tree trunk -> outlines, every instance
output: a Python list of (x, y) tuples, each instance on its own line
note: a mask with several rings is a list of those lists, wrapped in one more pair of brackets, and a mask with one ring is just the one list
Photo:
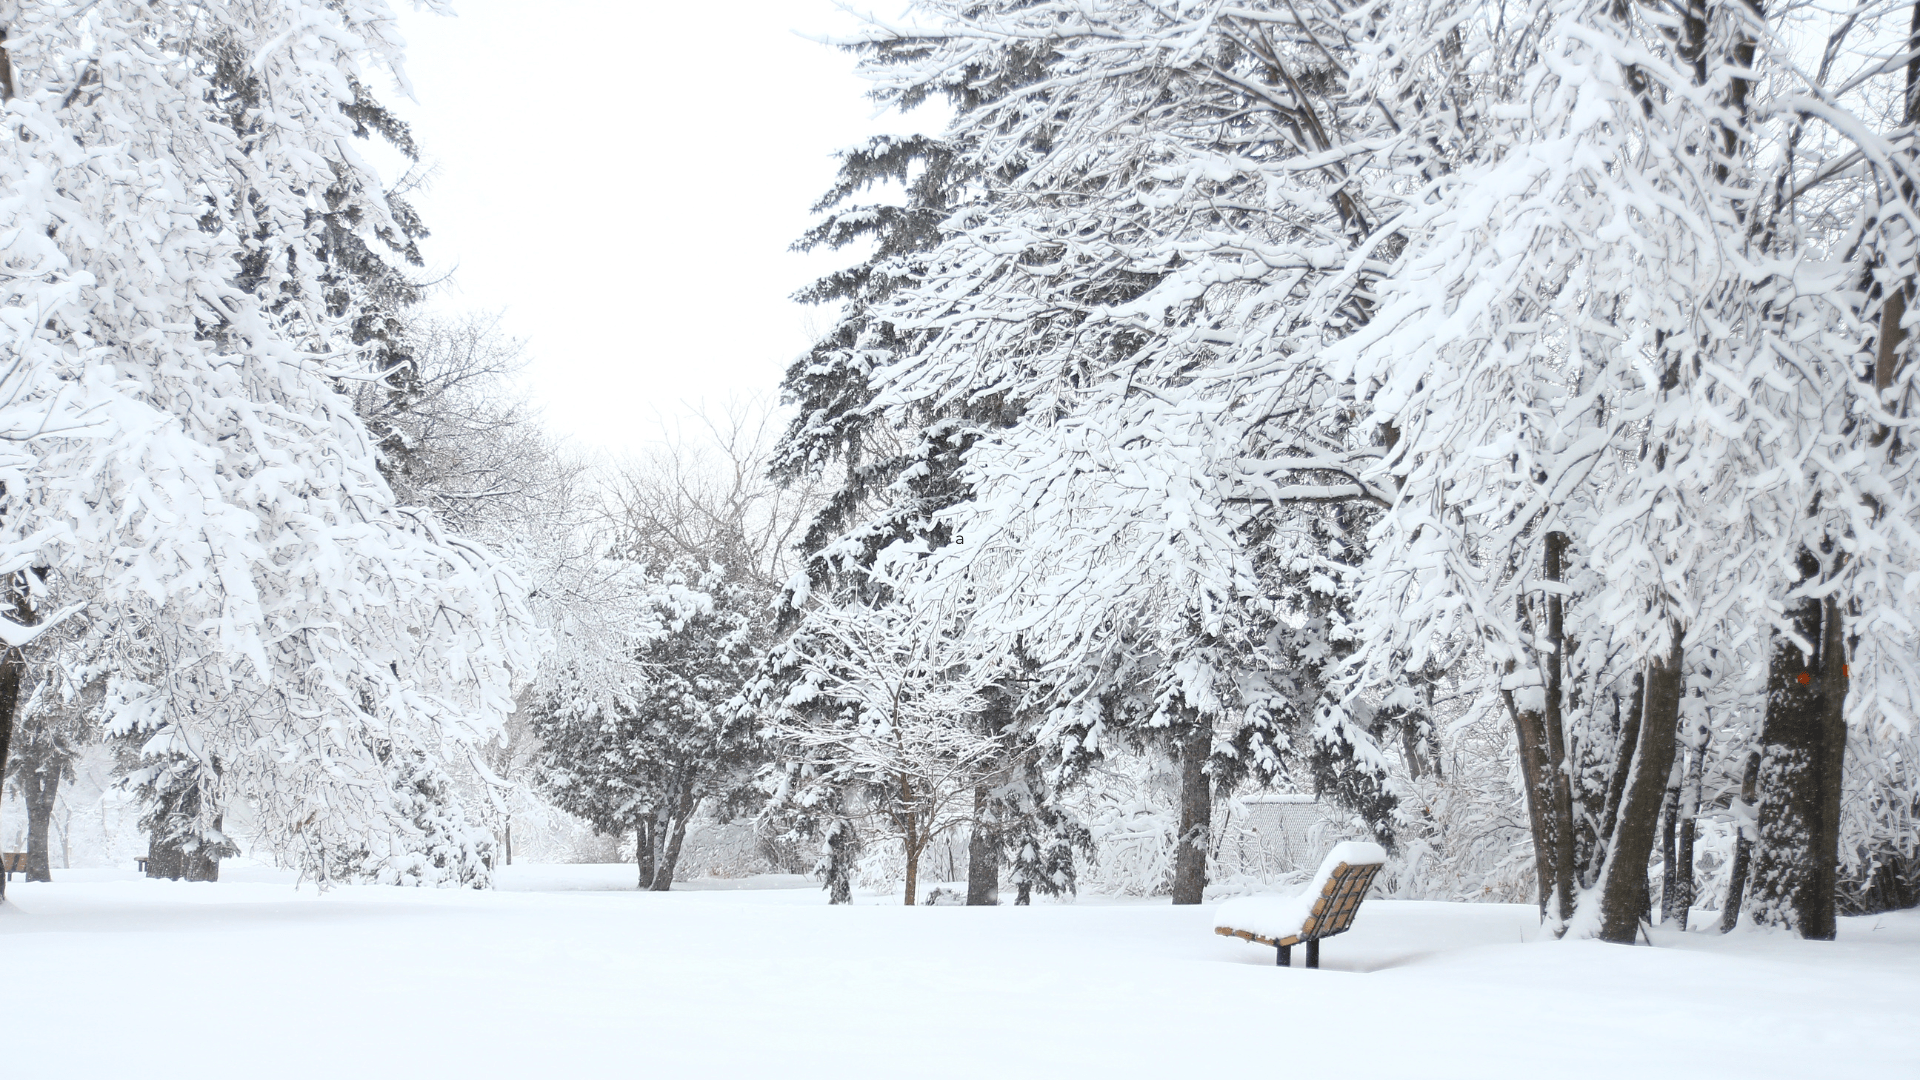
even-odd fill
[(851, 821), (843, 818), (833, 822), (827, 837), (828, 853), (825, 884), (828, 891), (830, 905), (851, 904), (851, 871), (861, 845)]
[(1676, 855), (1677, 825), (1679, 813), (1681, 788), (1681, 764), (1677, 754), (1663, 794), (1661, 805), (1660, 851), (1662, 864), (1662, 896), (1659, 921), (1664, 924), (1675, 919), (1673, 904), (1676, 893), (1677, 864)]
[(670, 891), (685, 837), (694, 811), (697, 807), (698, 799), (691, 796), (683, 796), (674, 810), (673, 818), (667, 832), (668, 837), (656, 866), (651, 891)]
[(654, 849), (651, 817), (641, 819), (636, 828), (637, 888), (643, 890), (649, 889), (654, 879)]
[(180, 853), (177, 848), (162, 843), (155, 834), (150, 834), (149, 851), (146, 861), (146, 876), (152, 879), (177, 880), (184, 876), (180, 864)]
[(21, 787), (28, 814), (28, 832), (26, 880), (32, 882), (51, 882), (49, 835), (60, 779), (58, 767), (48, 765), (22, 777)]
[(1683, 813), (1679, 827), (1676, 845), (1676, 871), (1673, 900), (1671, 906), (1672, 916), (1680, 930), (1687, 931), (1691, 908), (1694, 900), (1694, 851), (1696, 835), (1696, 820), (1694, 816)]
[(1735, 811), (1736, 836), (1727, 894), (1722, 906), (1720, 929), (1722, 933), (1730, 932), (1737, 925), (1748, 878), (1752, 843), (1756, 832), (1755, 821), (1757, 779), (1761, 755), (1756, 751), (1749, 754), (1743, 773), (1739, 805)]
[(1205, 864), (1210, 835), (1212, 802), (1210, 782), (1206, 769), (1212, 746), (1211, 724), (1202, 717), (1192, 716), (1192, 730), (1182, 739), (1179, 751), (1180, 781), (1180, 830), (1176, 844), (1172, 902), (1177, 905), (1201, 904), (1207, 880)]
[(1635, 672), (1632, 683), (1631, 700), (1625, 725), (1618, 734), (1614, 765), (1608, 785), (1602, 818), (1598, 828), (1595, 862), (1590, 869), (1588, 886), (1597, 885), (1603, 876), (1605, 862), (1617, 824), (1620, 806), (1624, 797), (1638, 741), (1645, 700), (1645, 673)]
[(1648, 871), (1665, 784), (1672, 768), (1683, 675), (1682, 628), (1675, 624), (1668, 629), (1672, 638), (1668, 655), (1650, 664), (1644, 676), (1645, 694), (1638, 734), (1602, 876), (1600, 904), (1600, 939), (1621, 944), (1633, 944), (1646, 898)]
[[(1898, 350), (1906, 335), (1902, 323), (1906, 308), (1906, 291), (1910, 283), (1903, 283), (1890, 290), (1884, 302), (1879, 332), (1877, 336), (1873, 380), (1876, 398), (1882, 400), (1883, 393), (1892, 386), (1895, 373), (1900, 361)], [(1916, 78), (1920, 76), (1920, 68), (1909, 61), (1906, 112), (1909, 124), (1913, 122), (1920, 107), (1920, 94), (1916, 94)], [(1920, 3), (1916, 3), (1913, 10), (1910, 49), (1920, 42)], [(1885, 425), (1877, 425), (1870, 445), (1879, 446), (1885, 443), (1891, 433)]]
[[(16, 723), (26, 659), (21, 650), (9, 647), (0, 652), (0, 778), (5, 776), (10, 760), (11, 741)], [(5, 577), (5, 594), (12, 604), (14, 621), (22, 625), (35, 625), (40, 620), (34, 611), (22, 574)], [(14, 92), (8, 51), (0, 47), (0, 100), (10, 99)], [(4, 900), (6, 875), (0, 873), (0, 900)], [(0, 43), (6, 40), (5, 31), (0, 28)], [(4, 495), (6, 490), (4, 483), (0, 483), (0, 495)]]
[[(1610, 762), (1596, 753), (1601, 747), (1613, 748), (1618, 741), (1623, 719), (1623, 699), (1619, 693), (1607, 693), (1611, 706), (1611, 717), (1603, 735), (1597, 723), (1590, 725), (1589, 737), (1577, 743), (1568, 735), (1568, 750), (1574, 813), (1574, 873), (1577, 890), (1590, 889), (1595, 883), (1595, 873), (1605, 846), (1600, 831), (1611, 778)], [(1597, 707), (1592, 718), (1598, 719)]]
[[(1547, 776), (1547, 762), (1542, 721), (1539, 712), (1519, 709), (1512, 690), (1503, 690), (1502, 695), (1515, 727), (1522, 784), (1526, 798), (1536, 869), (1537, 897), (1542, 919), (1547, 916), (1555, 875), (1553, 854), (1556, 848), (1549, 807), (1551, 785)], [(1514, 667), (1509, 661), (1508, 671)]]
[[(0, 659), (0, 777), (5, 775), (19, 700), (19, 692), (22, 679), (23, 659), (18, 650), (8, 648)], [(0, 900), (4, 900), (6, 875), (0, 873)]]
[[(1563, 672), (1566, 647), (1562, 598), (1557, 591), (1547, 595), (1549, 647), (1545, 708), (1545, 728), (1551, 784), (1556, 918), (1563, 927), (1572, 918), (1574, 894), (1574, 821), (1572, 791), (1563, 713)], [(1564, 557), (1569, 541), (1565, 533), (1549, 532), (1545, 539), (1546, 578), (1557, 583), (1564, 578)]]
[(899, 794), (901, 801), (899, 816), (903, 839), (903, 854), (905, 862), (904, 905), (910, 907), (915, 905), (917, 899), (918, 869), (921, 852), (925, 845), (925, 838), (919, 833), (922, 822), (914, 792), (909, 778), (903, 774), (898, 777)]
[(1845, 706), (1850, 671), (1847, 659), (1843, 618), (1838, 601), (1830, 596), (1825, 602), (1821, 673), (1823, 695), (1822, 724), (1822, 774), (1820, 780), (1820, 827), (1815, 836), (1813, 869), (1817, 877), (1816, 918), (1808, 924), (1819, 928), (1818, 940), (1833, 940), (1837, 933), (1837, 903), (1839, 891), (1839, 846), (1847, 734)]
[(975, 787), (973, 821), (968, 853), (968, 889), (966, 902), (968, 906), (993, 906), (999, 904), (1000, 840), (989, 788), (983, 784)]
[[(1776, 640), (1771, 663), (1758, 778), (1757, 841), (1749, 886), (1754, 919), (1761, 924), (1790, 927), (1807, 939), (1832, 940), (1836, 933), (1835, 885), (1837, 876), (1839, 788), (1845, 749), (1844, 702), (1846, 670), (1838, 604), (1806, 599), (1791, 612), (1796, 631), (1816, 649), (1811, 657), (1785, 637)], [(1808, 577), (1819, 568), (1810, 555), (1802, 560)]]
[(1411, 779), (1416, 782), (1422, 779), (1424, 771), (1424, 760), (1418, 749), (1419, 737), (1414, 724), (1405, 724), (1401, 730), (1403, 757)]
[(1689, 741), (1686, 777), (1682, 790), (1679, 808), (1679, 825), (1675, 853), (1674, 899), (1672, 908), (1680, 930), (1686, 931), (1695, 897), (1695, 846), (1704, 772), (1704, 761), (1711, 735), (1710, 727), (1702, 723)]
[(649, 838), (651, 842), (650, 863), (650, 877), (640, 886), (647, 891), (654, 890), (659, 880), (659, 876), (672, 835), (672, 816), (670, 807), (657, 807), (652, 811), (649, 827)]

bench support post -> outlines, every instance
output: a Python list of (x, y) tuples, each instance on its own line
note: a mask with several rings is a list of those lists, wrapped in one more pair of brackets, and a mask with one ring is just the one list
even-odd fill
[(1306, 967), (1310, 969), (1318, 969), (1320, 965), (1319, 960), (1319, 939), (1312, 939), (1307, 942), (1307, 952)]
[(1290, 966), (1290, 947), (1285, 945), (1277, 945), (1277, 949), (1276, 962), (1277, 966), (1285, 967)]

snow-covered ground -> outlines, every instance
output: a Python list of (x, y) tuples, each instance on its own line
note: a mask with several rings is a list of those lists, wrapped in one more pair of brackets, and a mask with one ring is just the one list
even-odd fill
[(1775, 935), (1655, 934), (1655, 948), (1532, 941), (1530, 909), (1510, 906), (1369, 901), (1351, 933), (1324, 943), (1323, 970), (1275, 969), (1271, 950), (1212, 935), (1209, 909), (1137, 901), (990, 909), (866, 904), (835, 909), (799, 878), (695, 883), (669, 894), (634, 893), (628, 866), (515, 867), (494, 892), (369, 888), (294, 891), (277, 872), (228, 868), (220, 885), (150, 882), (121, 871), (71, 871), (54, 884), (12, 884), (0, 924), (9, 983), (8, 1064), (20, 1074), (68, 1077), (915, 1077), (1518, 1077), (1546, 1069), (1564, 1077), (1920, 1077), (1920, 911), (1844, 921), (1838, 943), (1807, 943)]

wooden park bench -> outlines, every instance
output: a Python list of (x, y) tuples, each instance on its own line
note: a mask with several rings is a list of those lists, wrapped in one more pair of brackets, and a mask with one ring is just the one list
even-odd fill
[(1294, 897), (1246, 897), (1227, 902), (1216, 912), (1216, 933), (1277, 948), (1276, 965), (1290, 966), (1291, 947), (1304, 942), (1307, 946), (1306, 967), (1319, 968), (1319, 940), (1348, 931), (1362, 901), (1385, 861), (1385, 851), (1375, 843), (1347, 842), (1334, 846), (1305, 892)]
[(28, 852), (5, 852), (0, 854), (0, 859), (4, 864), (4, 871), (6, 880), (11, 881), (13, 874), (17, 872), (24, 874), (27, 870)]

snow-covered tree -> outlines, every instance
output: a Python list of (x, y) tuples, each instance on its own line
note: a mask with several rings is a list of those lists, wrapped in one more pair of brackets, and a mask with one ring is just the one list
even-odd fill
[(920, 858), (932, 841), (973, 822), (974, 792), (1005, 756), (995, 735), (960, 721), (981, 711), (991, 667), (955, 647), (953, 634), (916, 617), (901, 605), (881, 603), (871, 607), (835, 606), (812, 612), (802, 627), (773, 649), (760, 682), (748, 692), (772, 712), (764, 731), (777, 757), (763, 779), (772, 797), (768, 814), (809, 819), (828, 842), (828, 885), (835, 903), (848, 900), (849, 853), (833, 844), (858, 823), (901, 844), (904, 866), (904, 904), (917, 903)]
[(1468, 698), (1468, 723), (1499, 713), (1510, 728), (1543, 912), (1615, 941), (1634, 938), (1656, 851), (1686, 893), (1690, 810), (1722, 798), (1760, 742), (1755, 913), (1820, 937), (1831, 922), (1847, 739), (1841, 717), (1885, 740), (1907, 727), (1916, 643), (1894, 604), (1915, 558), (1904, 434), (1912, 176), (1904, 8), (1877, 4), (1832, 17), (1701, 2), (1679, 14), (1583, 0), (1512, 5), (1462, 0), (1353, 11), (1335, 4), (925, 3), (898, 26), (876, 21), (860, 43), (883, 101), (950, 93), (964, 103), (939, 143), (966, 184), (937, 231), (858, 313), (875, 348), (859, 354), (858, 406), (809, 412), (804, 431), (944, 431), (958, 494), (913, 535), (844, 528), (839, 552), (878, 546), (880, 561), (923, 563), (910, 605), (965, 601), (977, 632), (1036, 659), (1049, 736), (1078, 750), (1118, 723), (1173, 731), (1215, 775), (1282, 775), (1305, 758), (1319, 786), (1384, 825), (1397, 814), (1382, 739), (1433, 740), (1430, 688), (1445, 680)]
[(402, 504), (429, 509), (456, 531), (525, 558), (518, 547), (528, 533), (540, 530), (530, 519), (574, 508), (563, 505), (577, 494), (564, 488), (582, 468), (555, 447), (518, 383), (526, 362), (524, 344), (501, 331), (498, 315), (480, 313), (452, 316), (409, 312), (395, 345), (404, 349), (404, 367), (388, 371), (383, 378), (342, 383), (355, 409), (379, 442), (381, 470)]
[[(7, 132), (0, 158), (9, 272), (0, 288), (0, 321), (12, 346), (4, 518), (6, 572), (45, 566), (90, 605), (89, 619), (115, 633), (110, 731), (141, 734), (150, 757), (189, 762), (208, 794), (244, 791), (256, 804), (263, 843), (323, 876), (325, 856), (412, 814), (384, 756), (399, 745), (432, 761), (485, 732), (510, 708), (513, 672), (531, 662), (538, 644), (519, 583), (484, 549), (448, 533), (430, 512), (400, 507), (378, 469), (377, 445), (337, 385), (379, 375), (363, 302), (341, 302), (360, 282), (341, 268), (353, 242), (377, 251), (412, 230), (357, 147), (370, 119), (362, 87), (400, 73), (400, 46), (385, 4), (104, 2), (23, 4), (6, 13)], [(220, 798), (207, 797), (194, 815), (218, 815)]]
[(558, 665), (545, 680), (534, 708), (533, 733), (541, 740), (540, 765), (544, 787), (558, 805), (609, 834), (636, 833), (639, 886), (661, 892), (670, 888), (688, 825), (703, 803), (725, 799), (745, 786), (761, 756), (754, 723), (737, 708), (735, 699), (757, 664), (764, 641), (766, 594), (729, 580), (717, 563), (705, 569), (681, 561), (669, 565), (655, 582), (639, 616), (644, 622), (625, 630), (619, 680), (595, 680), (605, 670), (581, 664)]
[(724, 816), (738, 809), (764, 753), (754, 718), (743, 713), (737, 700), (775, 636), (774, 594), (791, 569), (792, 538), (810, 507), (807, 485), (781, 489), (765, 477), (764, 417), (741, 407), (708, 424), (713, 447), (676, 441), (604, 472), (573, 533), (548, 538), (537, 605), (550, 621), (558, 645), (543, 667), (531, 708), (541, 786), (560, 806), (611, 835), (634, 833), (641, 888), (669, 889), (687, 827), (698, 812)]
[[(981, 629), (1000, 628), (1038, 661), (1053, 699), (1031, 708), (1060, 746), (1100, 745), (1110, 720), (1160, 734), (1186, 764), (1190, 838), (1204, 835), (1213, 793), (1248, 775), (1275, 778), (1292, 763), (1386, 821), (1372, 721), (1333, 708), (1331, 668), (1351, 648), (1331, 568), (1360, 561), (1365, 514), (1319, 510), (1329, 502), (1378, 503), (1388, 496), (1357, 478), (1379, 454), (1371, 434), (1314, 409), (1331, 391), (1288, 355), (1295, 336), (1363, 317), (1346, 290), (1322, 288), (1351, 260), (1366, 269), (1372, 227), (1351, 174), (1382, 148), (1368, 139), (1392, 126), (1375, 101), (1340, 94), (1336, 61), (1306, 33), (1273, 34), (1297, 12), (1145, 5), (925, 3), (911, 26), (876, 25), (866, 39), (880, 98), (907, 104), (944, 91), (962, 104), (940, 144), (958, 152), (970, 197), (952, 204), (937, 245), (865, 315), (895, 343), (866, 378), (874, 398), (862, 415), (904, 426), (945, 423), (964, 497), (934, 509), (931, 525), (965, 542), (933, 549), (939, 587), (977, 594)], [(1204, 854), (1189, 842), (1178, 894), (1198, 903)], [(1338, 12), (1310, 9), (1347, 51)]]
[(104, 680), (50, 648), (52, 641), (43, 641), (37, 652), (54, 656), (34, 666), (32, 688), (26, 701), (21, 704), (7, 754), (8, 781), (19, 794), (27, 810), (26, 881), (50, 881), (50, 829), (62, 784), (73, 779), (75, 767), (86, 748), (98, 742), (98, 720), (95, 715), (104, 693)]

